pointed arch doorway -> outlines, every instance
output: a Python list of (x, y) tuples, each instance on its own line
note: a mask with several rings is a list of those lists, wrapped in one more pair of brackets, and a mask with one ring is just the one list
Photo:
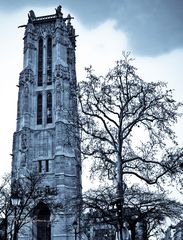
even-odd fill
[(50, 211), (47, 205), (43, 203), (39, 203), (35, 209), (34, 213), (35, 219), (33, 229), (33, 239), (36, 240), (51, 240), (51, 232), (50, 215)]

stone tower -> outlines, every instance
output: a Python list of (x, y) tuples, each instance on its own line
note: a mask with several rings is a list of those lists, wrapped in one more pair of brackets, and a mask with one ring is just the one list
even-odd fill
[[(27, 170), (44, 176), (41, 184), (42, 188), (46, 188), (50, 193), (49, 199), (54, 202), (61, 203), (70, 199), (74, 196), (79, 196), (81, 192), (81, 166), (79, 150), (79, 136), (77, 124), (76, 78), (75, 63), (75, 31), (71, 23), (71, 16), (64, 18), (61, 9), (59, 5), (55, 14), (51, 15), (36, 17), (35, 13), (31, 10), (28, 15), (28, 23), (20, 27), (25, 27), (24, 44), (24, 61), (23, 70), (20, 74), (18, 99), (17, 122), (16, 132), (14, 133), (12, 171), (12, 178), (15, 179), (23, 175)], [(76, 212), (69, 213), (65, 210), (58, 212), (53, 218), (51, 209), (43, 203), (37, 205), (37, 211), (44, 223), (44, 219), (50, 223), (50, 228), (45, 230), (50, 234), (45, 234), (44, 227), (42, 228), (37, 224), (30, 222), (30, 227), (23, 237), (17, 239), (66, 240), (74, 239), (73, 231), (69, 230), (68, 226), (72, 224), (76, 216)]]

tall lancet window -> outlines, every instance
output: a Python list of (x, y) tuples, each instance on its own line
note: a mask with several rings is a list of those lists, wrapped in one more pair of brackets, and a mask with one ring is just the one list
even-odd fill
[(38, 94), (37, 99), (37, 124), (42, 124), (42, 94)]
[(49, 91), (47, 94), (47, 123), (52, 123), (52, 95)]
[(38, 45), (38, 86), (42, 86), (43, 82), (43, 39), (40, 39)]
[(47, 85), (51, 85), (52, 83), (52, 41), (51, 37), (48, 37), (47, 42)]

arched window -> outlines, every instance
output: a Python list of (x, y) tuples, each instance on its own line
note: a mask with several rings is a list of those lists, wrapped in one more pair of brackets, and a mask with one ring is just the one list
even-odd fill
[(43, 39), (40, 39), (38, 45), (38, 86), (42, 86), (43, 82)]
[(52, 83), (52, 38), (50, 37), (48, 37), (47, 42), (47, 85), (51, 85)]
[(49, 91), (47, 94), (47, 123), (52, 123), (52, 95)]
[(42, 124), (42, 94), (38, 94), (37, 99), (37, 124)]
[(36, 222), (35, 220), (36, 225), (34, 227), (34, 236), (36, 236), (35, 240), (51, 240), (51, 233), (50, 216), (50, 211), (47, 205), (43, 203), (39, 203), (35, 209), (34, 212), (35, 218)]

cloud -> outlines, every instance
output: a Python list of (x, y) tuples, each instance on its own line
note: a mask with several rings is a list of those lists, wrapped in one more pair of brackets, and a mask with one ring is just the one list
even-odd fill
[(138, 69), (139, 74), (143, 77), (144, 80), (149, 81), (160, 81), (167, 82), (169, 88), (175, 89), (176, 97), (177, 101), (183, 101), (182, 90), (180, 87), (183, 83), (183, 73), (182, 69), (183, 55), (183, 47), (182, 49), (178, 49), (160, 56), (154, 57), (147, 57), (137, 56), (136, 58), (136, 62)]
[(116, 28), (116, 21), (108, 20), (102, 24), (97, 27), (92, 29), (88, 29), (84, 26), (78, 23), (78, 29), (76, 25), (77, 32), (79, 33), (76, 52), (77, 54), (77, 64), (78, 74), (79, 80), (83, 80), (85, 77), (85, 73), (84, 68), (90, 66), (91, 64), (94, 69), (96, 73), (100, 75), (105, 73), (113, 66), (115, 61), (120, 58), (123, 50), (127, 50), (127, 40), (125, 34), (120, 31)]
[[(148, 57), (136, 56), (135, 66), (136, 65), (137, 66), (139, 75), (143, 80), (148, 81), (162, 81), (167, 83), (167, 88), (169, 89), (173, 89), (173, 95), (176, 101), (181, 102), (183, 102), (182, 88), (183, 82), (183, 73), (182, 69), (183, 55), (183, 47), (182, 49), (178, 49), (163, 55), (155, 57)], [(173, 126), (174, 131), (175, 131), (178, 138), (177, 139), (180, 145), (180, 147), (183, 143), (182, 131), (179, 130), (182, 129), (183, 123), (183, 118), (179, 118), (178, 123)], [(182, 108), (181, 111), (182, 113)]]
[[(114, 19), (116, 21), (118, 29), (126, 33), (129, 40), (129, 46), (137, 53), (142, 55), (151, 56), (160, 55), (174, 50), (183, 47), (183, 33), (182, 29), (183, 17), (183, 0), (142, 0), (138, 1), (132, 0), (117, 0), (113, 1), (109, 0), (92, 0), (94, 1), (79, 0), (75, 1), (71, 0), (62, 0), (63, 8), (68, 8), (80, 18), (83, 23), (87, 28), (94, 27), (103, 23), (110, 19)], [(0, 1), (1, 5), (1, 8), (7, 11), (13, 11), (29, 5), (30, 8), (51, 6), (60, 4), (60, 0), (29, 0), (31, 1), (21, 0), (18, 1), (11, 0), (7, 1)]]
[[(175, 89), (175, 95), (178, 100), (182, 101), (182, 84), (183, 74), (182, 70), (183, 54), (183, 49), (178, 49), (156, 56), (147, 56), (145, 57), (140, 54), (134, 53), (134, 51), (129, 44), (129, 35), (126, 31), (122, 31), (119, 27), (119, 22), (111, 17), (97, 25), (87, 26), (80, 16), (72, 12), (71, 13), (75, 18), (72, 23), (76, 29), (76, 34), (78, 34), (76, 51), (77, 55), (76, 61), (77, 65), (77, 76), (78, 80), (83, 80), (85, 77), (85, 73), (84, 68), (91, 64), (98, 74), (103, 74), (107, 73), (108, 69), (113, 67), (116, 60), (120, 58), (123, 50), (132, 50), (132, 56), (136, 58), (134, 64), (139, 68), (138, 72), (144, 80), (151, 81), (161, 80), (169, 83), (169, 87)], [(11, 160), (10, 154), (12, 150), (13, 131), (15, 131), (17, 104), (17, 100), (18, 88), (15, 87), (18, 82), (19, 73), (22, 71), (23, 66), (22, 62), (23, 56), (23, 29), (18, 29), (17, 26), (27, 23), (27, 14), (30, 9), (30, 6), (21, 10), (12, 12), (1, 12), (0, 17), (1, 38), (0, 42), (1, 82), (0, 107), (1, 111), (0, 128), (0, 143), (3, 147), (0, 152), (1, 169), (1, 173), (10, 168)], [(37, 16), (49, 14), (52, 14), (54, 10), (53, 4), (51, 7), (43, 8), (34, 8)], [(70, 11), (64, 8), (63, 11), (65, 16)], [(181, 126), (180, 124), (177, 133), (181, 135)]]
[[(16, 123), (16, 116), (18, 89), (16, 86), (18, 83), (19, 72), (22, 70), (23, 48), (23, 43), (22, 39), (23, 35), (21, 30), (17, 28), (24, 20), (22, 12), (11, 13), (11, 19), (8, 14), (1, 12), (0, 17), (0, 27), (1, 31), (0, 48), (1, 78), (1, 83), (0, 106), (1, 111), (0, 126), (0, 143), (1, 147), (0, 156), (0, 174), (10, 171), (11, 161), (12, 146), (13, 136), (13, 132), (15, 131)], [(3, 20), (6, 19), (6, 21)]]

